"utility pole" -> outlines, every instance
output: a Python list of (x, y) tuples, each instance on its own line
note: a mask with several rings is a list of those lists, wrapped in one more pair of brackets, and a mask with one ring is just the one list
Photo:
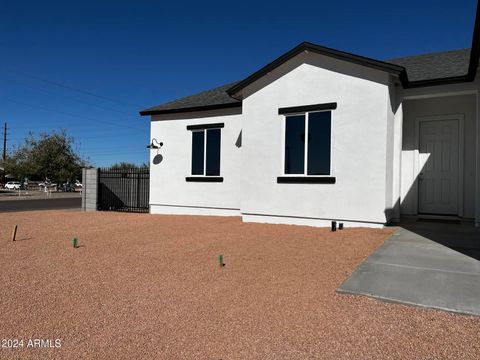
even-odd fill
[(5, 183), (5, 179), (6, 171), (5, 167), (6, 161), (6, 153), (7, 135), (7, 124), (5, 121), (4, 125), (3, 140), (3, 160), (2, 167), (3, 165), (2, 178), (2, 183)]

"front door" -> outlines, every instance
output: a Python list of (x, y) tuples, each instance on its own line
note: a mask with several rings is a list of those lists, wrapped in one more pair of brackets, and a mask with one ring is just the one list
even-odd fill
[(449, 215), (458, 215), (459, 159), (459, 119), (446, 119), (442, 120), (420, 121), (419, 126), (419, 176), (418, 181), (419, 187), (419, 213)]

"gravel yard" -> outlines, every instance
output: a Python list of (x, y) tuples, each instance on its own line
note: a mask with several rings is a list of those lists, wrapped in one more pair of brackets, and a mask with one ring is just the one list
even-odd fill
[[(392, 230), (348, 229), (332, 233), (327, 229), (292, 226), (242, 223), (239, 218), (168, 216), (140, 214), (45, 211), (37, 212), (0, 214), (0, 339), (24, 339), (24, 347), (19, 349), (0, 349), (0, 358), (117, 359), (339, 359), (346, 358), (395, 359), (480, 359), (480, 318), (385, 303), (373, 299), (336, 294), (335, 290), (363, 260), (391, 234)], [(61, 339), (61, 348), (27, 348), (28, 339)], [(17, 242), (10, 241), (13, 224), (18, 224)], [(70, 239), (77, 234), (80, 247), (73, 250)], [(219, 269), (217, 257), (224, 254), (225, 267)]]

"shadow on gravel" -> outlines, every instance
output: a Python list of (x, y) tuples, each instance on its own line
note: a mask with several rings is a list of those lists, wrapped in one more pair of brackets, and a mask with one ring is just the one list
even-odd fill
[(34, 239), (33, 237), (24, 237), (26, 238), (20, 238), (14, 240), (16, 241), (26, 241)]

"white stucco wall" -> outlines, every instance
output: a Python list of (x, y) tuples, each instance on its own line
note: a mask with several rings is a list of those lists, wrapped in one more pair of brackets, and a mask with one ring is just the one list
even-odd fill
[[(245, 220), (267, 222), (296, 223), (325, 226), (333, 219), (368, 225), (382, 224), (386, 222), (385, 212), (387, 205), (386, 193), (387, 153), (387, 139), (394, 139), (386, 133), (393, 128), (394, 114), (391, 109), (389, 91), (390, 80), (387, 73), (319, 55), (302, 53), (243, 90), (243, 114), (242, 183), (241, 211)], [(336, 176), (336, 184), (277, 184), (277, 177), (283, 174), (283, 116), (278, 114), (278, 108), (322, 103), (337, 102), (338, 108), (332, 111), (332, 176)], [(393, 159), (393, 151), (388, 156)]]
[[(240, 201), (240, 155), (241, 149), (239, 141), (242, 117), (240, 109), (230, 109), (196, 113), (188, 113), (172, 115), (157, 115), (152, 117), (151, 128), (151, 137), (163, 142), (163, 146), (158, 152), (161, 156), (161, 162), (158, 164), (157, 150), (151, 150), (150, 167), (151, 171), (150, 184), (150, 199), (151, 213), (172, 214), (217, 215), (239, 215)], [(221, 129), (221, 149), (220, 174), (223, 178), (223, 182), (210, 183), (196, 182), (188, 182), (184, 179), (191, 175), (192, 131), (187, 130), (187, 125), (197, 125), (223, 122), (225, 127)]]
[[(446, 86), (442, 90), (449, 96), (405, 100), (403, 104), (404, 115), (403, 134), (401, 188), (402, 188), (401, 213), (407, 215), (416, 215), (418, 211), (418, 199), (417, 180), (418, 174), (414, 170), (414, 164), (419, 146), (415, 142), (415, 120), (419, 117), (464, 114), (464, 143), (462, 147), (464, 157), (463, 190), (463, 218), (475, 218), (475, 210), (476, 152), (477, 115), (476, 110), (476, 94), (470, 94), (460, 95), (465, 91), (469, 91), (473, 84), (466, 84), (464, 89), (452, 85), (450, 93)], [(405, 96), (434, 96), (436, 92), (440, 93), (440, 89), (432, 88), (428, 94), (427, 89), (416, 89), (412, 91), (405, 91)]]

